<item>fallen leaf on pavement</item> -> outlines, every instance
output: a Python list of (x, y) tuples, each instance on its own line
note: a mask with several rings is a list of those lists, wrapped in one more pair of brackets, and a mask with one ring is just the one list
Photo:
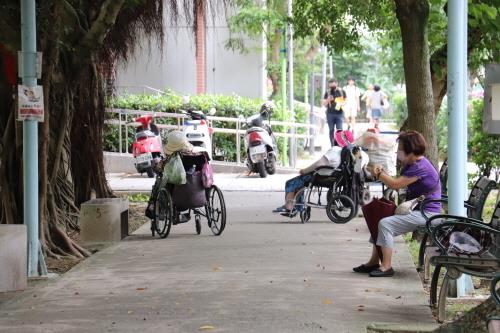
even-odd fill
[(214, 326), (209, 325), (206, 325), (202, 326), (198, 329), (201, 331), (210, 331), (214, 329)]
[(323, 304), (328, 305), (332, 304), (332, 300), (327, 298), (328, 299), (324, 299), (323, 302)]
[(143, 291), (147, 289), (147, 287), (140, 287), (135, 289), (138, 291)]
[(402, 296), (399, 296), (394, 299), (401, 299)]
[(214, 267), (213, 268), (214, 273), (215, 272), (220, 270), (220, 268), (216, 266)]
[(131, 310), (130, 310), (126, 313), (131, 314), (134, 312)]

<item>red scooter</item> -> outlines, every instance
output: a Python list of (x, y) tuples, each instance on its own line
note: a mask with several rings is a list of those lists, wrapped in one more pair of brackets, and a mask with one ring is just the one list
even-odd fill
[(134, 141), (132, 144), (132, 152), (135, 160), (134, 164), (138, 172), (142, 174), (146, 172), (149, 178), (153, 178), (155, 176), (154, 167), (161, 159), (162, 152), (162, 143), (160, 133), (157, 127), (153, 122), (153, 115), (143, 115), (133, 120), (142, 124), (137, 127)]

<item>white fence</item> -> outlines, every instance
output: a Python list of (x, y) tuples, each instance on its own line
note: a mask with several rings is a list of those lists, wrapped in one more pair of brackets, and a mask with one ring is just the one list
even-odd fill
[[(106, 108), (105, 112), (118, 114), (118, 119), (108, 119), (104, 122), (109, 125), (119, 126), (119, 154), (127, 153), (128, 141), (128, 127), (137, 127), (141, 123), (133, 122), (127, 122), (127, 115), (136, 116), (150, 114), (154, 114), (155, 118), (171, 118), (176, 119), (176, 125), (158, 124), (154, 124), (161, 130), (177, 129), (181, 130), (185, 119), (190, 118), (184, 114), (174, 113), (157, 112), (151, 111), (110, 108)], [(245, 134), (245, 130), (240, 126), (247, 121), (239, 118), (228, 117), (207, 116), (207, 120), (211, 122), (216, 121), (220, 122), (235, 123), (236, 128), (221, 128), (213, 127), (214, 135), (218, 133), (235, 134), (236, 153), (237, 163), (241, 165), (241, 136)], [(312, 125), (292, 122), (272, 121), (271, 119), (270, 124), (271, 125), (299, 128), (316, 129), (316, 126)], [(311, 139), (311, 134), (295, 134), (274, 132), (274, 136), (289, 138), (293, 140), (300, 139)], [(123, 137), (123, 128), (125, 128), (126, 135)]]

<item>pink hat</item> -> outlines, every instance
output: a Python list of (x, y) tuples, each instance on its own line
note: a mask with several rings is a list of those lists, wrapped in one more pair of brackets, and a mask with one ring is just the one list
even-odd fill
[(349, 130), (338, 130), (335, 134), (335, 139), (337, 143), (340, 147), (344, 147), (348, 145), (349, 144), (353, 144), (354, 142), (354, 137), (353, 133)]

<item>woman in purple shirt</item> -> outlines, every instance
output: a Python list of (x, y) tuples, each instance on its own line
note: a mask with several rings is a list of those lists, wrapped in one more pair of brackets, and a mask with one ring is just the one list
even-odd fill
[[(424, 155), (426, 147), (426, 142), (423, 136), (415, 130), (400, 134), (398, 138), (399, 143), (397, 155), (398, 159), (403, 165), (400, 177), (390, 177), (381, 166), (375, 165), (372, 169), (373, 175), (389, 187), (396, 190), (407, 187), (407, 200), (413, 199), (423, 195), (428, 199), (441, 199), (441, 186), (438, 173), (434, 167)], [(382, 219), (379, 223), (376, 245), (381, 247), (383, 259), (380, 260), (377, 249), (372, 239), (369, 241), (373, 243), (372, 255), (367, 263), (353, 268), (356, 273), (368, 273), (372, 277), (386, 277), (395, 275), (392, 266), (392, 257), (394, 245), (394, 237), (415, 230), (426, 223), (418, 205), (410, 214), (404, 215), (395, 215)], [(441, 207), (440, 203), (428, 204), (427, 212), (432, 215), (440, 212)]]

